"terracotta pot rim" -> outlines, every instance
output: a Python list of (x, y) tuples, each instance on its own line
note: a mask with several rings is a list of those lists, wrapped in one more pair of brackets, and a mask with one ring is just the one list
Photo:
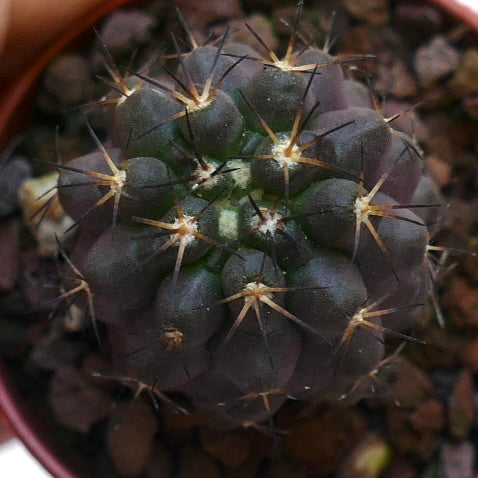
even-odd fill
[(472, 27), (478, 33), (478, 10), (472, 8), (464, 4), (459, 0), (427, 0), (432, 3), (446, 11), (450, 12), (453, 16)]
[[(4, 91), (3, 99), (0, 103), (0, 150), (4, 147), (8, 139), (16, 132), (18, 125), (12, 124), (12, 119), (18, 116), (22, 106), (28, 97), (43, 71), (51, 60), (76, 40), (83, 33), (89, 29), (112, 9), (126, 4), (137, 3), (132, 0), (106, 0), (76, 24), (76, 28), (68, 31), (47, 48), (44, 55), (39, 57), (15, 83), (10, 83)], [(30, 451), (49, 472), (56, 478), (79, 478), (79, 473), (71, 469), (48, 445), (39, 427), (32, 426), (36, 420), (30, 414), (30, 407), (26, 407), (23, 399), (17, 391), (5, 366), (0, 359), (0, 406), (15, 432)], [(464, 5), (457, 0), (427, 0), (468, 25), (478, 32), (478, 12)]]

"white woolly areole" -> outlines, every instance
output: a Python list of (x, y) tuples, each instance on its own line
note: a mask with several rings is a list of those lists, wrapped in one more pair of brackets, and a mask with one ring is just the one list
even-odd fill
[[(265, 296), (272, 299), (272, 295), (269, 291), (269, 293), (261, 292), (261, 289), (266, 289), (270, 287), (261, 282), (253, 281), (255, 282), (250, 282), (245, 285), (244, 291), (254, 291), (256, 295), (261, 295)], [(247, 296), (244, 298), (247, 299)]]
[(237, 239), (239, 233), (238, 231), (239, 227), (238, 222), (238, 214), (236, 211), (229, 209), (225, 209), (220, 212), (219, 217), (219, 232), (220, 236), (229, 239), (233, 240)]
[(236, 186), (242, 189), (247, 189), (251, 181), (251, 174), (250, 165), (245, 161), (238, 159), (234, 159), (227, 162), (227, 169), (233, 169), (238, 168), (238, 169), (229, 173)]
[(186, 245), (188, 245), (196, 239), (193, 233), (198, 231), (197, 221), (194, 216), (184, 215), (182, 219), (176, 218), (172, 225), (176, 228), (181, 230), (173, 236), (177, 241), (175, 245), (179, 246), (180, 242)]
[(207, 189), (211, 188), (216, 185), (219, 179), (219, 175), (211, 176), (216, 171), (216, 167), (211, 164), (207, 163), (207, 169), (203, 169), (203, 167), (199, 165), (194, 174), (196, 178), (196, 184), (191, 188), (194, 190), (200, 187)]
[(270, 210), (266, 208), (260, 208), (260, 210), (264, 219), (263, 219), (257, 215), (254, 216), (251, 221), (251, 227), (261, 234), (266, 235), (269, 233), (272, 236), (274, 236), (278, 228), (282, 228), (282, 222), (281, 224), (282, 217), (279, 213)]
[(286, 165), (290, 169), (296, 167), (299, 163), (295, 160), (300, 157), (299, 147), (296, 145), (293, 146), (289, 155), (286, 155), (285, 152), (290, 144), (290, 138), (284, 138), (272, 147), (271, 152), (274, 159), (283, 169)]

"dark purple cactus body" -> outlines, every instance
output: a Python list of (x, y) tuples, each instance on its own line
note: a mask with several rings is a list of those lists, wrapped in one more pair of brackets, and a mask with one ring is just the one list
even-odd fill
[(348, 392), (384, 358), (386, 337), (414, 327), (431, 287), (425, 263), (429, 238), (428, 225), (437, 220), (439, 195), (424, 172), (421, 157), (411, 138), (393, 129), (393, 124), (376, 111), (358, 86), (345, 79), (340, 62), (327, 52), (312, 47), (290, 48), (282, 60), (271, 52), (264, 58), (250, 47), (228, 42), (226, 35), (219, 46), (195, 46), (191, 52), (178, 54), (177, 68), (168, 81), (137, 74), (141, 80), (115, 104), (109, 131), (114, 149), (100, 150), (72, 161), (60, 174), (60, 200), (81, 231), (76, 248), (83, 251), (77, 265), (91, 289), (97, 319), (108, 323), (106, 339), (113, 350), (114, 372), (166, 393), (181, 392), (213, 422), (230, 428), (269, 419), (289, 396), (306, 400), (336, 400)]

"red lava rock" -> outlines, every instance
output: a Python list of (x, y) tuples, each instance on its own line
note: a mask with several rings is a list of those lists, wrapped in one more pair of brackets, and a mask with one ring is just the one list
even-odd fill
[(197, 478), (201, 477), (214, 478), (221, 478), (221, 473), (218, 466), (211, 457), (199, 449), (192, 446), (187, 446), (181, 450), (179, 460), (179, 471), (175, 478)]
[(433, 155), (427, 155), (425, 158), (426, 167), (428, 173), (435, 182), (440, 188), (444, 186), (450, 182), (451, 176), (451, 168), (450, 164), (437, 157)]
[(440, 328), (436, 323), (436, 319), (433, 315), (434, 326), (428, 329), (422, 338), (426, 344), (425, 348), (422, 344), (410, 346), (409, 350), (414, 363), (419, 366), (426, 369), (441, 367), (455, 367), (463, 354), (465, 346), (465, 342), (463, 338), (457, 335), (453, 335), (448, 331)]
[(414, 67), (421, 84), (425, 87), (437, 82), (455, 71), (460, 61), (460, 53), (452, 46), (451, 46), (445, 37), (441, 35), (437, 35), (431, 39), (428, 43), (418, 48), (415, 53), (414, 62)]
[(237, 467), (244, 463), (249, 458), (250, 449), (249, 444), (245, 437), (239, 431), (231, 432), (222, 432), (214, 430), (208, 427), (204, 427), (199, 430), (199, 436), (201, 443), (203, 449), (226, 466), (231, 467)]
[(88, 384), (78, 371), (72, 366), (67, 365), (60, 368), (55, 373), (51, 382), (48, 398), (48, 402), (53, 409), (59, 422), (72, 429), (85, 434), (89, 432), (94, 423), (108, 416), (110, 410), (111, 400), (107, 395)]
[(433, 389), (433, 384), (426, 374), (410, 361), (403, 357), (396, 358), (395, 376), (389, 388), (390, 393), (400, 404), (401, 408), (411, 408), (423, 402), (429, 396)]
[(382, 51), (378, 53), (377, 77), (375, 81), (375, 86), (378, 91), (385, 92), (391, 96), (399, 98), (411, 97), (417, 94), (418, 88), (415, 80), (404, 61), (397, 57), (396, 52), (390, 50), (388, 51)]
[(199, 27), (203, 27), (209, 24), (244, 16), (239, 0), (210, 0), (206, 2), (202, 1), (180, 0), (176, 0), (175, 3), (182, 12), (187, 22), (192, 26)]
[(437, 432), (443, 429), (445, 424), (445, 412), (443, 404), (437, 400), (433, 399), (428, 399), (418, 405), (409, 416), (409, 421), (414, 429), (419, 432), (427, 432), (425, 431)]
[(413, 428), (408, 420), (410, 411), (398, 407), (388, 408), (386, 421), (387, 427), (387, 435), (390, 442), (400, 453), (409, 454), (420, 457), (423, 460), (428, 460), (436, 449), (438, 444), (437, 436), (435, 432), (428, 432), (420, 433)]
[(449, 85), (452, 91), (457, 97), (461, 98), (478, 92), (478, 85), (476, 81), (478, 73), (478, 48), (471, 48), (466, 51), (459, 66), (456, 71), (452, 79), (450, 80)]
[(448, 284), (442, 299), (442, 305), (448, 312), (451, 317), (458, 326), (478, 326), (478, 289), (463, 278), (459, 277), (452, 277)]
[(258, 470), (260, 461), (260, 457), (253, 456), (239, 466), (235, 468), (228, 468), (224, 470), (224, 476), (227, 478), (255, 478), (253, 477), (262, 478), (258, 474)]
[(448, 411), (449, 419), (449, 427), (451, 436), (458, 440), (463, 440), (468, 436), (474, 417), (474, 402), (473, 404), (474, 395), (473, 378), (471, 372), (464, 368), (459, 374), (453, 390), (453, 394), (451, 398)]
[(79, 342), (73, 342), (61, 337), (54, 333), (49, 333), (51, 334), (42, 336), (38, 343), (34, 345), (31, 351), (30, 358), (36, 367), (44, 370), (53, 371), (61, 369), (66, 365), (73, 365), (76, 360), (80, 357), (84, 350), (84, 345)]
[(122, 403), (118, 403), (111, 409), (111, 414), (106, 433), (106, 445), (110, 456), (119, 475), (123, 477), (134, 477), (142, 473), (146, 467), (154, 446), (154, 437), (158, 430), (158, 425), (157, 418), (149, 405), (148, 405), (140, 399), (136, 399), (131, 401)]
[(352, 27), (340, 41), (340, 51), (345, 53), (364, 54), (368, 54), (374, 50), (375, 44), (374, 45), (375, 38), (372, 38), (370, 30), (366, 27), (360, 25), (358, 26)]
[(390, 4), (389, 0), (344, 0), (343, 4), (348, 13), (353, 17), (359, 20), (375, 26), (380, 26), (385, 24), (388, 22), (390, 14)]
[(473, 472), (475, 460), (475, 451), (474, 447), (470, 442), (466, 441), (458, 444), (444, 443), (441, 450), (441, 458), (443, 469), (443, 473), (446, 478), (470, 478), (473, 476)]
[(364, 419), (355, 409), (347, 408), (331, 407), (320, 407), (313, 415), (299, 420), (291, 428), (288, 435), (283, 439), (286, 452), (293, 460), (307, 464), (310, 470), (314, 471), (318, 470), (325, 474), (336, 470), (344, 458), (357, 442), (366, 425)]
[(20, 237), (19, 239), (20, 225), (17, 219), (4, 219), (0, 220), (0, 265), (0, 291), (5, 292), (14, 288), (19, 274), (20, 250)]
[(152, 451), (147, 464), (144, 472), (145, 478), (171, 478), (173, 475), (173, 462), (172, 458), (170, 454), (160, 443), (156, 443)]
[[(254, 14), (244, 18), (226, 22), (230, 29), (230, 33), (227, 42), (237, 42), (246, 44), (257, 50), (259, 52), (266, 53), (263, 47), (255, 38), (245, 26), (245, 22), (262, 38), (265, 43), (271, 50), (276, 51), (279, 45), (279, 42), (277, 37), (273, 30), (271, 22), (263, 14)], [(217, 30), (218, 34), (224, 33), (225, 27)]]
[(56, 113), (61, 114), (65, 110), (84, 103), (90, 99), (93, 91), (93, 83), (91, 79), (91, 73), (88, 61), (83, 56), (76, 54), (65, 54), (56, 58), (50, 65), (43, 76), (42, 89), (37, 100), (37, 105), (44, 111), (48, 113)]
[(390, 464), (384, 472), (383, 474), (383, 478), (416, 478), (418, 475), (416, 469), (412, 463), (406, 458), (402, 456), (398, 456), (392, 460)]
[(163, 433), (167, 442), (178, 446), (185, 445), (193, 439), (197, 427), (203, 423), (203, 420), (198, 413), (193, 412), (188, 415), (177, 412), (168, 406), (163, 406), (161, 409), (161, 417), (163, 425)]
[(156, 25), (156, 19), (150, 14), (141, 10), (129, 9), (127, 10), (119, 10), (112, 13), (103, 24), (100, 30), (100, 34), (102, 41), (111, 53), (115, 55), (126, 53), (131, 50), (136, 46), (141, 44), (148, 40), (152, 30)]

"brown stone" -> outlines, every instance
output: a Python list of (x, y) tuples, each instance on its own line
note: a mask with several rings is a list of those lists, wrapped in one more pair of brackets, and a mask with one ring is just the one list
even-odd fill
[(449, 85), (453, 93), (458, 97), (463, 97), (478, 92), (478, 84), (477, 80), (478, 76), (478, 49), (473, 48), (466, 51), (460, 64), (454, 76), (450, 81)]
[(420, 82), (425, 87), (437, 82), (455, 71), (460, 61), (460, 56), (458, 51), (452, 46), (449, 43), (445, 37), (441, 35), (437, 35), (431, 39), (431, 41), (417, 49), (414, 58), (414, 67)]
[(241, 7), (239, 0), (211, 0), (207, 1), (175, 0), (175, 3), (182, 12), (186, 19), (189, 25), (197, 27), (203, 27), (210, 24), (238, 17), (242, 17), (244, 13)]
[(449, 282), (442, 300), (442, 306), (447, 309), (448, 313), (457, 325), (464, 326), (464, 325), (478, 327), (478, 290), (467, 281), (460, 277), (453, 277)]
[(398, 357), (396, 360), (395, 374), (394, 379), (389, 387), (390, 393), (398, 402), (402, 408), (410, 408), (416, 406), (425, 400), (429, 396), (433, 389), (433, 385), (427, 375), (410, 361), (403, 357)]
[(108, 395), (88, 384), (74, 367), (68, 365), (58, 369), (52, 379), (48, 397), (48, 401), (60, 423), (72, 429), (85, 434), (89, 432), (94, 423), (108, 416), (110, 411), (111, 401)]
[(355, 410), (351, 408), (327, 407), (319, 407), (314, 415), (300, 420), (292, 426), (288, 434), (284, 439), (284, 445), (287, 453), (293, 460), (313, 466), (319, 467), (322, 472), (327, 473), (335, 471), (349, 451), (353, 448), (364, 429), (365, 425), (363, 417)]
[(445, 414), (444, 405), (437, 400), (431, 398), (419, 404), (409, 416), (409, 421), (414, 429), (420, 432), (425, 432), (429, 431), (433, 432), (437, 432), (443, 429), (445, 422)]
[(428, 173), (435, 182), (440, 188), (448, 184), (451, 178), (451, 165), (439, 158), (434, 155), (426, 155), (425, 160), (426, 164)]
[(158, 421), (150, 406), (140, 399), (136, 399), (131, 401), (117, 404), (113, 407), (106, 433), (106, 444), (110, 456), (120, 476), (125, 477), (135, 477), (144, 471), (148, 462), (150, 456), (153, 449), (154, 437), (158, 430)]
[(201, 442), (202, 448), (226, 466), (231, 467), (238, 467), (246, 461), (250, 452), (249, 443), (239, 430), (231, 432), (220, 432), (208, 427), (204, 427), (199, 430), (199, 437)]
[(174, 466), (173, 464), (173, 460), (170, 454), (160, 443), (156, 443), (152, 451), (147, 464), (144, 474), (146, 478), (171, 478), (173, 475)]
[(376, 26), (381, 26), (385, 24), (389, 21), (390, 13), (390, 4), (389, 0), (344, 0), (343, 3), (345, 8), (350, 15), (357, 19), (369, 24)]
[(451, 436), (459, 440), (463, 440), (468, 436), (474, 417), (474, 405), (473, 401), (474, 397), (473, 380), (471, 372), (466, 369), (461, 369), (454, 387), (448, 410), (449, 420), (449, 428)]
[(378, 54), (379, 62), (377, 69), (377, 77), (375, 81), (375, 87), (377, 90), (393, 97), (402, 98), (410, 97), (416, 95), (418, 91), (417, 84), (406, 63), (398, 57), (394, 51), (382, 51)]
[(196, 478), (200, 477), (215, 478), (221, 478), (221, 473), (218, 466), (210, 456), (198, 448), (189, 445), (181, 450), (179, 460), (179, 471), (175, 478)]

